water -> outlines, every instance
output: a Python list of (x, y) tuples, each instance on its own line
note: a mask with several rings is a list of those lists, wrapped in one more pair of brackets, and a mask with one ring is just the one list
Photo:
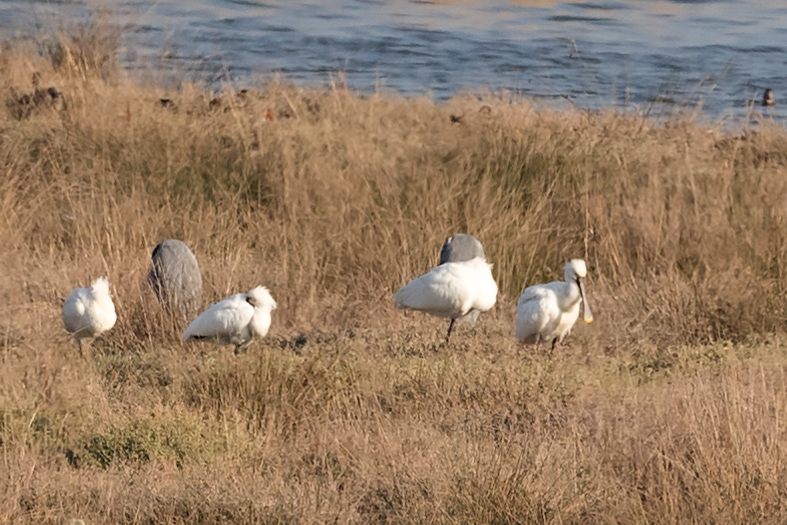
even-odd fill
[[(546, 0), (472, 1), (336, 0), (332, 1), (260, 0), (161, 0), (156, 2), (107, 0), (116, 22), (125, 28), (123, 60), (134, 71), (170, 71), (185, 78), (217, 85), (230, 79), (238, 82), (279, 72), (285, 79), (306, 85), (325, 85), (342, 70), (351, 88), (367, 92), (388, 88), (407, 95), (428, 95), (441, 100), (458, 93), (503, 89), (556, 105), (574, 104), (586, 108), (635, 108), (659, 114), (700, 107), (711, 118), (746, 115), (747, 100), (760, 99), (766, 86), (774, 89), (777, 105), (770, 113), (778, 117), (781, 94), (787, 106), (787, 3), (768, 0), (591, 0), (563, 2)], [(87, 15), (86, 4), (65, 0), (0, 0), (0, 36), (35, 34), (63, 20), (74, 20)]]

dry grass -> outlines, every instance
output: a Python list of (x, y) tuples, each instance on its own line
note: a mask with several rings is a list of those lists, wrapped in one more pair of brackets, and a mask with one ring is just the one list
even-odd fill
[[(0, 477), (0, 522), (61, 523), (76, 517), (92, 523), (456, 522), (471, 523), (785, 522), (785, 346), (780, 340), (785, 319), (787, 178), (785, 130), (763, 121), (757, 132), (734, 135), (681, 118), (662, 124), (634, 115), (550, 111), (499, 95), (456, 98), (445, 104), (380, 94), (365, 98), (338, 85), (316, 91), (276, 83), (220, 96), (186, 84), (175, 94), (132, 82), (114, 69), (112, 37), (94, 29), (76, 40), (62, 39), (42, 57), (21, 45), (3, 47), (0, 68), (7, 111), (0, 111), (0, 433), (4, 477)], [(186, 240), (200, 260), (208, 301), (263, 283), (279, 302), (271, 335), (244, 355), (179, 343), (177, 323), (166, 318), (143, 285), (154, 244), (170, 236)], [(444, 346), (442, 321), (394, 311), (391, 293), (435, 263), (442, 239), (458, 230), (474, 233), (485, 245), (501, 290), (499, 307)], [(513, 303), (524, 285), (557, 277), (566, 258), (585, 256), (591, 267), (589, 291), (598, 323), (580, 328), (552, 358), (513, 342)], [(59, 321), (60, 302), (73, 287), (108, 274), (119, 313), (119, 323), (81, 360)], [(65, 108), (18, 106), (35, 73), (64, 94)]]

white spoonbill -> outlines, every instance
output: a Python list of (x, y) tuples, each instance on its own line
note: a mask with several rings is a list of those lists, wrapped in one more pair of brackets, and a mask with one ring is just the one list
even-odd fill
[[(447, 262), (461, 262), (468, 261), (476, 257), (486, 258), (485, 253), (482, 245), (478, 239), (471, 235), (463, 233), (457, 233), (452, 236), (447, 238), (442, 247), (440, 255), (439, 264), (441, 265)], [(460, 324), (467, 324), (474, 326), (480, 313), (477, 309), (466, 315), (457, 319)]]
[(568, 335), (579, 316), (580, 300), (583, 304), (585, 323), (591, 323), (593, 319), (585, 290), (585, 281), (587, 270), (585, 262), (580, 259), (574, 259), (564, 265), (564, 281), (558, 281), (526, 287), (520, 297), (516, 309), (516, 338), (523, 343), (538, 343), (542, 341), (551, 341), (553, 351), (557, 342), (562, 342), (563, 338)]
[(248, 292), (236, 294), (212, 305), (189, 324), (182, 336), (183, 342), (205, 340), (218, 344), (230, 344), (235, 345), (235, 353), (247, 348), (255, 334), (260, 337), (264, 337), (268, 332), (271, 322), (271, 311), (278, 306), (266, 288), (262, 286), (257, 286)]
[(95, 279), (90, 288), (75, 288), (64, 303), (62, 310), (62, 318), (66, 331), (73, 334), (81, 353), (82, 349), (81, 339), (94, 337), (111, 329), (117, 320), (115, 309), (109, 291), (109, 284), (106, 277)]
[(492, 308), (495, 304), (498, 289), (491, 272), (492, 265), (479, 256), (468, 261), (460, 262), (447, 262), (436, 267), (426, 274), (413, 280), (398, 290), (394, 296), (397, 307), (422, 311), (432, 315), (451, 319), (446, 339), (448, 341), (456, 319), (467, 315), (475, 310), (483, 312)]

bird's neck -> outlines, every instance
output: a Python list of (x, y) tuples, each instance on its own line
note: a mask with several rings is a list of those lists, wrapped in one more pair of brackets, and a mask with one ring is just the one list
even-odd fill
[(567, 293), (563, 296), (561, 308), (563, 310), (569, 309), (575, 305), (581, 300), (581, 296), (579, 286), (575, 281), (571, 280), (570, 282), (566, 282), (565, 285), (567, 288)]

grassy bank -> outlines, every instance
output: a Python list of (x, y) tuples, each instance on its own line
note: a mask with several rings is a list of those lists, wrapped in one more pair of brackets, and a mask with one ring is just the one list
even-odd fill
[[(444, 104), (383, 94), (363, 97), (338, 84), (320, 90), (275, 83), (213, 93), (192, 84), (169, 90), (132, 81), (114, 67), (114, 39), (96, 30), (34, 50), (16, 44), (4, 47), (0, 59), (5, 107), (0, 109), (0, 444), (5, 475), (0, 478), (0, 521), (54, 524), (76, 517), (90, 523), (458, 522), (462, 523), (713, 522), (785, 522), (785, 495), (785, 301), (787, 185), (787, 131), (769, 124), (736, 136), (683, 118), (660, 124), (640, 116), (576, 111), (554, 112), (505, 96), (457, 97)], [(279, 303), (269, 337), (238, 357), (214, 347), (180, 345), (178, 322), (164, 316), (143, 284), (153, 246), (171, 236), (186, 241), (200, 260), (207, 302), (264, 283)], [(394, 310), (391, 297), (396, 288), (435, 264), (443, 238), (459, 230), (475, 234), (484, 244), (501, 292), (496, 310), (482, 316), (475, 331), (460, 330), (449, 346), (442, 344), (444, 322)], [(523, 285), (559, 277), (563, 261), (584, 256), (591, 267), (588, 290), (597, 322), (581, 328), (552, 357), (514, 344), (512, 307)], [(119, 323), (81, 360), (58, 315), (64, 296), (100, 275), (109, 275)], [(35, 100), (34, 73), (40, 88), (53, 86), (63, 98)]]

